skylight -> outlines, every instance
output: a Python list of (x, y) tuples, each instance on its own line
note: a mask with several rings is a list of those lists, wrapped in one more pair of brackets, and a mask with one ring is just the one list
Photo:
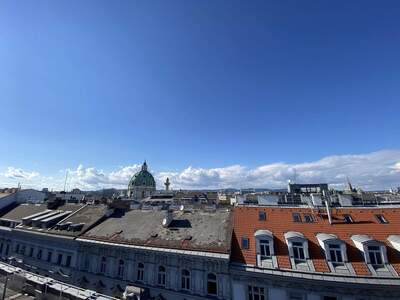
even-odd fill
[(292, 215), (294, 223), (295, 222), (302, 222), (301, 217), (302, 216), (298, 213), (293, 213)]
[(347, 223), (354, 223), (354, 221), (351, 215), (347, 214), (345, 215), (344, 216), (344, 221)]
[(389, 222), (384, 216), (380, 214), (376, 214), (375, 216), (379, 223), (384, 224), (390, 223)]

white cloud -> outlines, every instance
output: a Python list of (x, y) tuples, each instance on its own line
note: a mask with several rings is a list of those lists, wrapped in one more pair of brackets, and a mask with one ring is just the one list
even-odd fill
[(400, 161), (398, 162), (393, 166), (394, 172), (400, 172)]
[[(238, 165), (216, 168), (201, 168), (190, 166), (180, 171), (165, 171), (153, 172), (158, 188), (162, 189), (166, 177), (170, 178), (172, 189), (185, 189), (226, 188), (230, 187), (239, 188), (251, 187), (284, 188), (289, 180), (296, 180), (303, 183), (326, 182), (337, 188), (342, 188), (348, 176), (351, 180), (353, 185), (367, 190), (384, 189), (400, 186), (400, 150), (384, 150), (367, 154), (351, 155), (340, 155), (330, 156), (314, 161), (289, 164), (291, 163), (280, 162), (263, 165), (253, 168)], [(75, 169), (69, 170), (68, 189), (77, 187), (86, 190), (106, 188), (126, 188), (131, 176), (140, 169), (140, 165), (123, 166), (108, 172), (92, 167), (86, 167), (80, 165)], [(64, 176), (60, 175), (54, 178), (40, 176), (37, 172), (29, 172), (10, 167), (3, 175), (9, 179), (24, 179), (26, 185), (39, 188), (46, 187), (62, 190), (64, 182)]]
[(32, 179), (38, 176), (39, 176), (39, 174), (38, 172), (34, 172), (24, 171), (23, 169), (11, 167), (8, 167), (6, 171), (4, 172), (4, 176), (8, 178), (15, 179)]
[(122, 167), (114, 171), (107, 173), (102, 170), (99, 170), (93, 167), (86, 168), (82, 165), (80, 165), (74, 170), (68, 170), (68, 187), (75, 188), (75, 187), (88, 190), (89, 189), (116, 188), (126, 188), (127, 185), (131, 177), (140, 169), (140, 165), (134, 165), (130, 166)]

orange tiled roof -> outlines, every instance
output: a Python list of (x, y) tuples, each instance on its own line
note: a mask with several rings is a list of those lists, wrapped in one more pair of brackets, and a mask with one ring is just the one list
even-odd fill
[[(274, 246), (279, 268), (291, 268), (287, 245), (285, 241), (284, 234), (289, 231), (297, 231), (303, 233), (308, 242), (310, 256), (317, 272), (330, 272), (323, 250), (320, 246), (316, 237), (316, 233), (327, 233), (334, 234), (346, 243), (348, 260), (352, 265), (357, 275), (371, 275), (365, 262), (362, 254), (353, 244), (351, 236), (357, 234), (366, 234), (386, 245), (388, 261), (400, 275), (400, 254), (391, 245), (387, 238), (390, 234), (400, 234), (400, 208), (331, 208), (333, 224), (329, 224), (325, 210), (314, 210), (313, 216), (317, 220), (313, 223), (305, 223), (303, 215), (312, 213), (311, 208), (263, 207), (244, 207), (234, 207), (234, 228), (232, 242), (231, 257), (232, 261), (256, 266), (256, 249), (254, 233), (258, 230), (263, 229), (270, 230), (274, 236)], [(249, 249), (241, 249), (240, 245), (242, 236), (249, 237)], [(292, 215), (295, 211), (302, 215), (303, 223), (293, 223)], [(390, 222), (387, 224), (379, 224), (374, 214), (381, 214)], [(354, 223), (345, 223), (342, 217), (346, 214), (350, 214), (354, 220)], [(267, 217), (265, 221), (258, 221), (259, 211), (266, 211)]]

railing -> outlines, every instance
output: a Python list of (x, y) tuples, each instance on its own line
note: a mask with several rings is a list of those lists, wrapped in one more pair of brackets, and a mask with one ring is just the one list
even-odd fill
[(42, 292), (44, 297), (48, 294), (53, 294), (52, 292), (58, 293), (61, 300), (63, 294), (70, 299), (82, 299), (115, 300), (116, 298), (98, 293), (92, 290), (87, 290), (64, 282), (40, 275), (27, 271), (22, 268), (17, 267), (11, 264), (0, 262), (0, 271), (6, 274), (7, 277), (11, 275), (16, 275), (21, 277), (31, 284), (35, 285), (36, 289), (38, 286)]

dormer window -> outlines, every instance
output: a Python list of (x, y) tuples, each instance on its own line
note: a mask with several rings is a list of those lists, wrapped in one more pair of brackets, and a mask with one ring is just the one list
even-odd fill
[(343, 261), (342, 250), (339, 244), (329, 244), (328, 247), (329, 249), (330, 261), (335, 264), (343, 264)]
[(288, 246), (290, 261), (293, 269), (296, 269), (309, 271), (313, 271), (314, 267), (312, 261), (309, 256), (308, 247), (308, 241), (301, 232), (289, 231), (284, 234), (285, 239)]
[(368, 250), (368, 254), (370, 262), (373, 266), (378, 266), (378, 267), (383, 265), (382, 254), (379, 246), (368, 246), (367, 248)]
[(270, 231), (266, 230), (258, 230), (255, 234), (256, 243), (257, 265), (260, 267), (268, 267), (270, 268), (277, 267), (277, 261), (275, 255), (274, 257), (273, 237), (272, 233)]
[(305, 256), (304, 252), (303, 243), (299, 242), (294, 242), (292, 243), (293, 255), (294, 259), (298, 261), (303, 261), (305, 260)]
[(270, 241), (268, 240), (259, 240), (259, 245), (261, 258), (264, 259), (271, 258), (270, 243)]
[(349, 274), (355, 274), (355, 272), (350, 262), (348, 262), (346, 250), (346, 244), (335, 235), (331, 234), (323, 233), (318, 233), (316, 236), (320, 246), (324, 249), (327, 262), (331, 272)]
[(372, 275), (379, 276), (397, 276), (397, 274), (393, 268), (389, 263), (387, 258), (386, 247), (384, 244), (371, 238), (370, 236), (361, 234), (363, 235), (354, 235), (350, 237), (357, 249), (358, 249), (362, 252), (364, 256), (365, 262)]

